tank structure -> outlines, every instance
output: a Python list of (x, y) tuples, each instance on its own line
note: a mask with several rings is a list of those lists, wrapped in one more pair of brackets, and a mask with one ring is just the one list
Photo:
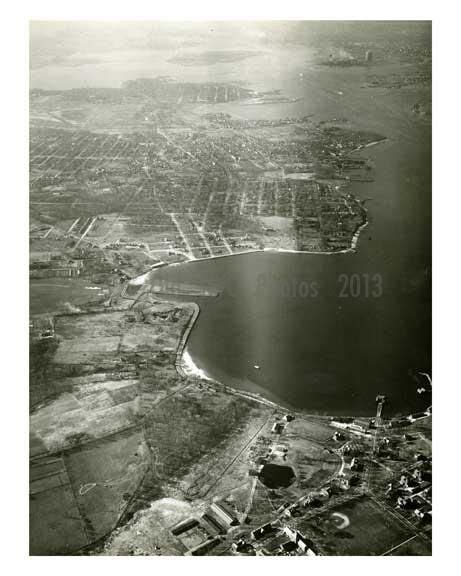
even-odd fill
[(377, 407), (375, 423), (376, 426), (379, 426), (381, 420), (383, 407), (385, 402), (386, 402), (386, 396), (382, 395), (377, 395), (376, 398)]

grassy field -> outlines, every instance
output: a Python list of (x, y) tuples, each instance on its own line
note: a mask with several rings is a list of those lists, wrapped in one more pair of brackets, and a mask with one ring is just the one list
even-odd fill
[(432, 551), (432, 544), (425, 539), (420, 536), (415, 537), (410, 539), (385, 555), (394, 556), (427, 556), (431, 555)]
[(46, 279), (35, 279), (30, 281), (30, 314), (53, 313), (67, 311), (71, 302), (73, 308), (89, 301), (101, 301), (100, 290), (91, 290), (87, 288), (93, 284), (89, 281), (84, 279), (74, 278), (70, 279), (66, 278), (50, 278)]
[(69, 554), (74, 550), (88, 543), (87, 533), (76, 502), (72, 488), (68, 480), (63, 460), (46, 458), (33, 462), (30, 468), (30, 523), (29, 527), (30, 541), (30, 555), (38, 555)]
[(56, 352), (58, 345), (54, 340), (43, 340), (38, 342), (32, 341), (29, 348), (29, 392), (30, 406), (32, 407), (48, 398), (54, 397), (67, 389), (60, 384), (56, 380), (51, 362)]
[(139, 484), (150, 462), (149, 456), (141, 431), (120, 434), (67, 451), (62, 458), (44, 457), (32, 462), (30, 472), (30, 546), (31, 554), (69, 554), (105, 535), (112, 530)]
[(67, 379), (67, 384), (72, 386), (72, 392), (66, 392), (30, 416), (30, 429), (35, 438), (41, 441), (48, 450), (53, 451), (74, 445), (81, 442), (83, 438), (90, 439), (99, 438), (118, 430), (134, 426), (137, 422), (136, 407), (137, 388), (135, 379), (119, 380), (93, 381), (94, 376), (87, 376), (87, 384), (77, 385), (74, 379)]
[[(191, 499), (207, 493), (213, 487), (242, 450), (257, 430), (257, 422), (266, 414), (267, 410), (244, 399), (203, 388), (198, 384), (187, 387), (154, 406), (143, 421), (143, 427), (153, 464), (130, 508), (128, 516), (132, 516), (138, 510), (147, 506), (150, 502), (163, 496)], [(229, 477), (234, 477), (229, 471)]]
[[(181, 458), (181, 452), (191, 450), (190, 458), (195, 459), (195, 435), (175, 432), (196, 427), (194, 417), (189, 423), (187, 414), (183, 418), (176, 412), (184, 410), (172, 401), (159, 411), (157, 405), (189, 383), (178, 375), (174, 366), (176, 348), (185, 323), (190, 319), (190, 308), (151, 299), (138, 305), (131, 311), (126, 309), (107, 312), (62, 314), (54, 318), (55, 338), (39, 341), (31, 339), (31, 385), (30, 446), (34, 472), (31, 476), (31, 551), (35, 554), (67, 554), (95, 541), (112, 530), (137, 490), (149, 466), (156, 483), (157, 474), (152, 447), (157, 442), (166, 448), (160, 456), (162, 483), (169, 481)], [(173, 443), (155, 438), (164, 424), (170, 438), (177, 438), (177, 453), (169, 450)], [(145, 443), (142, 417), (152, 412), (154, 419), (149, 420), (150, 450)], [(63, 453), (56, 470), (50, 470), (49, 458), (54, 454)], [(177, 419), (177, 428), (167, 428)], [(199, 406), (198, 396), (194, 401)]]
[(31, 343), (30, 363), (31, 435), (34, 454), (41, 447), (47, 450), (57, 450), (85, 439), (97, 438), (134, 425), (141, 414), (146, 413), (165, 396), (185, 384), (174, 367), (176, 349), (184, 326), (190, 317), (188, 306), (180, 307), (173, 303), (156, 302), (152, 299), (136, 306), (133, 310), (61, 315), (54, 318), (55, 338)]
[(77, 502), (90, 533), (93, 540), (108, 533), (115, 525), (145, 473), (150, 462), (149, 456), (141, 431), (123, 433), (107, 439), (92, 443), (77, 450), (68, 452), (65, 457), (65, 464), (76, 495)]
[(32, 496), (30, 503), (30, 555), (39, 555), (69, 554), (80, 547), (89, 543), (85, 534), (84, 525), (79, 515), (71, 489), (67, 486), (43, 492), (37, 496)]
[(367, 496), (361, 496), (334, 507), (308, 520), (300, 520), (299, 529), (321, 546), (324, 553), (328, 555), (343, 556), (371, 556), (382, 555), (415, 534), (392, 513), (388, 512)]

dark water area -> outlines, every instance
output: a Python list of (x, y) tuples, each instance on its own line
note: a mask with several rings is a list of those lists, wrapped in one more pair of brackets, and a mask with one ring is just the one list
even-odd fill
[(264, 485), (271, 489), (285, 488), (291, 485), (295, 479), (295, 475), (293, 469), (288, 466), (284, 466), (273, 464), (265, 464), (262, 469), (259, 475), (259, 478)]
[(420, 126), (415, 137), (389, 141), (368, 150), (366, 155), (375, 162), (375, 182), (354, 183), (354, 193), (367, 201), (370, 223), (361, 233), (356, 253), (321, 255), (278, 253), (255, 253), (186, 264), (157, 271), (154, 277), (174, 282), (191, 282), (219, 288), (221, 292), (217, 298), (200, 298), (201, 315), (191, 334), (188, 349), (197, 365), (210, 376), (231, 386), (258, 393), (292, 407), (312, 412), (336, 415), (371, 415), (375, 410), (375, 397), (377, 393), (387, 395), (385, 414), (404, 414), (426, 407), (431, 400), (415, 391), (428, 381), (416, 372), (431, 372), (431, 163), (430, 130)]

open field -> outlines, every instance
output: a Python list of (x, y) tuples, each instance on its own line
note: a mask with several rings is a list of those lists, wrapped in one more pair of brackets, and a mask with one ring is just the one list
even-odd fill
[(420, 536), (415, 536), (410, 538), (406, 541), (395, 547), (385, 554), (387, 556), (430, 556), (432, 553), (432, 547), (430, 542)]
[(143, 510), (138, 513), (126, 527), (116, 530), (107, 542), (102, 554), (107, 555), (183, 555), (187, 548), (180, 541), (171, 534), (170, 528), (180, 521), (189, 516), (193, 511), (193, 507), (189, 503), (171, 498), (163, 498), (154, 501)]
[(70, 309), (78, 309), (79, 305), (86, 303), (90, 300), (99, 301), (105, 289), (101, 286), (98, 290), (88, 289), (91, 285), (89, 281), (85, 280), (60, 278), (54, 279), (33, 280), (30, 284), (30, 310), (32, 314), (50, 313), (67, 311)]
[(390, 512), (386, 511), (367, 496), (350, 500), (344, 504), (329, 509), (324, 513), (314, 517), (308, 521), (299, 523), (299, 527), (305, 534), (309, 534), (321, 547), (324, 554), (344, 556), (380, 555), (384, 554), (390, 549), (414, 535), (411, 530)]
[(30, 503), (31, 513), (31, 554), (66, 554), (71, 553), (105, 535), (114, 528), (132, 493), (137, 487), (149, 463), (147, 451), (143, 442), (142, 434), (138, 431), (121, 434), (65, 452), (63, 457), (57, 458), (44, 456), (31, 462), (31, 489)]
[(70, 484), (62, 457), (33, 462), (30, 469), (30, 553), (34, 555), (67, 554), (88, 543), (84, 522), (81, 518), (72, 488)]
[(127, 505), (132, 493), (136, 490), (144, 475), (150, 463), (148, 451), (141, 431), (136, 431), (119, 434), (109, 439), (87, 445), (78, 450), (67, 452), (65, 458), (66, 467), (74, 489), (79, 508), (84, 519), (91, 539), (99, 538), (109, 533), (113, 528)]

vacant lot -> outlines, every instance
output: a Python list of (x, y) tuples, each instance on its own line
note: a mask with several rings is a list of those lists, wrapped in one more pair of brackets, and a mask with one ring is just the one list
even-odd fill
[(67, 316), (60, 316), (55, 319), (55, 328), (59, 341), (59, 346), (54, 359), (54, 363), (65, 364), (78, 364), (104, 361), (109, 356), (114, 356), (118, 349), (123, 331), (125, 327), (124, 312), (111, 312), (113, 313), (89, 314), (78, 314)]
[(141, 511), (125, 526), (115, 531), (111, 536), (105, 546), (103, 555), (183, 555), (187, 549), (176, 536), (172, 535), (170, 530), (173, 525), (192, 516), (197, 511), (188, 503), (180, 500), (169, 498), (164, 498), (151, 503), (145, 509)]

